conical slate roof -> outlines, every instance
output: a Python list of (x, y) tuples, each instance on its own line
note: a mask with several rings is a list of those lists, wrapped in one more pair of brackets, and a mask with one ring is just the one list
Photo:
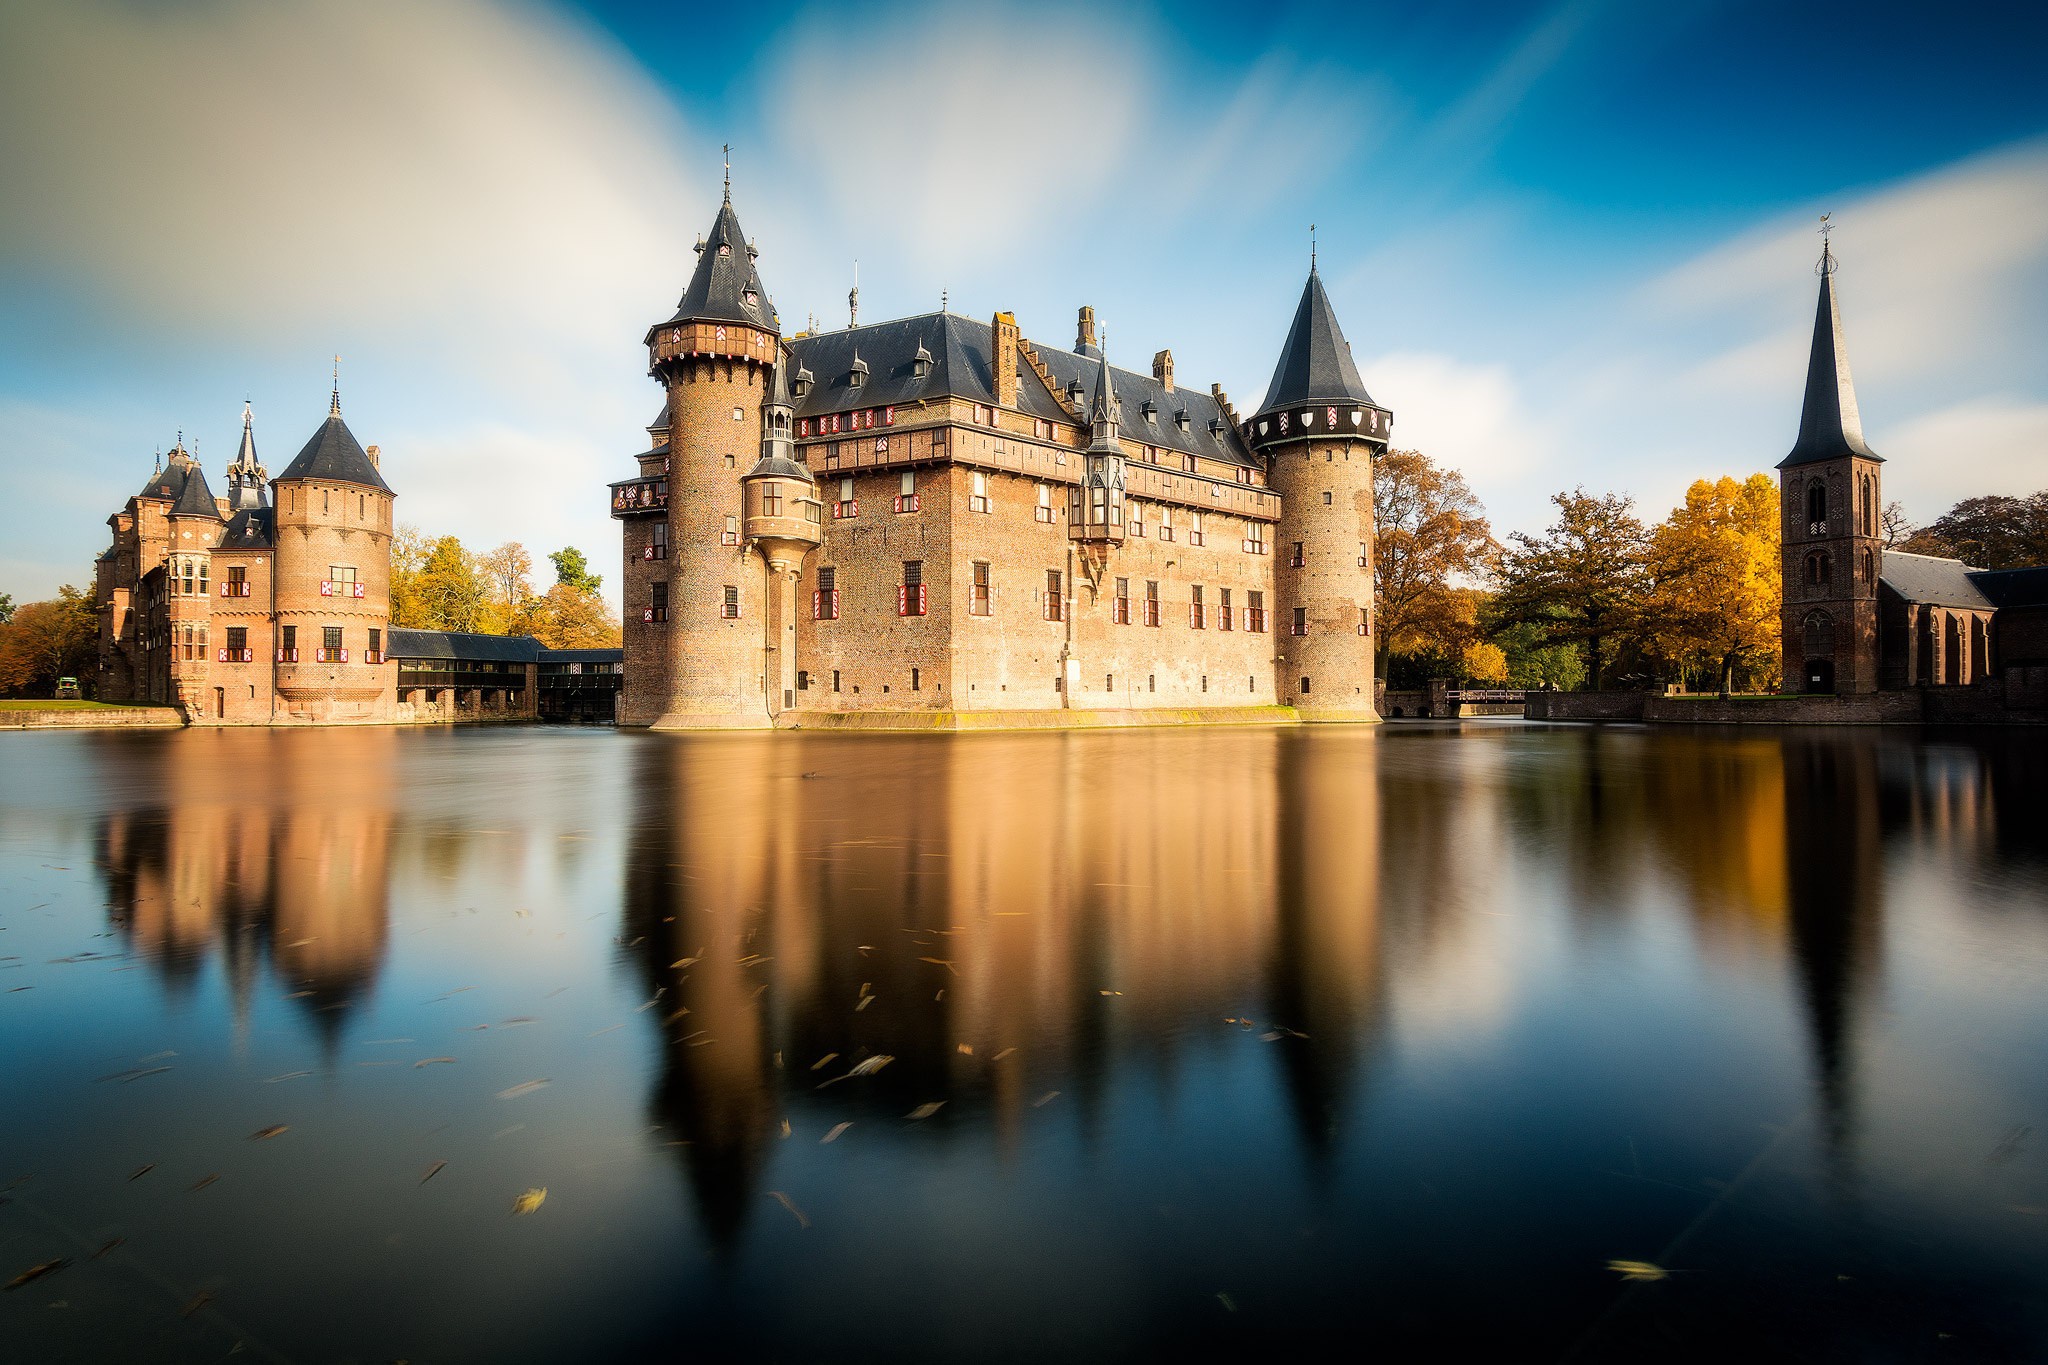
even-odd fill
[(1854, 455), (1881, 461), (1865, 444), (1844, 342), (1838, 304), (1833, 286), (1834, 266), (1831, 250), (1825, 249), (1800, 427), (1795, 445), (1776, 467), (1783, 469)]
[(710, 321), (740, 323), (779, 333), (779, 322), (756, 268), (753, 256), (729, 199), (720, 208), (706, 241), (700, 246), (697, 266), (670, 322)]
[(175, 503), (181, 495), (187, 472), (191, 466), (175, 457), (183, 452), (180, 448), (173, 452), (173, 461), (154, 473), (136, 496), (142, 498), (165, 500)]
[(1097, 381), (1090, 407), (1091, 440), (1088, 450), (1121, 453), (1118, 437), (1121, 409), (1115, 391), (1109, 363), (1098, 347)]
[(387, 493), (391, 491), (341, 417), (338, 401), (322, 425), (278, 478), (277, 482), (306, 479), (357, 484)]
[(184, 481), (169, 515), (202, 517), (216, 521), (222, 520), (218, 505), (209, 488), (202, 468), (194, 460), (187, 468)]
[(1256, 416), (1295, 406), (1320, 403), (1353, 403), (1378, 406), (1367, 392), (1318, 274), (1312, 269), (1286, 340), (1268, 394)]

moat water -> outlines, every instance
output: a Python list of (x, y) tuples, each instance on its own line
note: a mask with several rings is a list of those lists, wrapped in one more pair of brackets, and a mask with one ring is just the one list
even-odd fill
[[(1513, 723), (1043, 735), (675, 737), (560, 729), (32, 734), (0, 738), (0, 1281), (67, 1262), (0, 1295), (0, 1355), (10, 1360), (385, 1361), (1239, 1358), (2038, 1360), (2048, 1353), (2048, 735), (1549, 728)], [(1617, 1260), (1669, 1271), (1630, 1281)]]

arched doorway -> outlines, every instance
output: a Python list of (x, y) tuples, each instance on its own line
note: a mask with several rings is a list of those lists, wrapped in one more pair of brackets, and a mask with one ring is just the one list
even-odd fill
[(1804, 692), (1815, 694), (1835, 692), (1834, 633), (1832, 618), (1825, 610), (1814, 610), (1805, 617), (1802, 626), (1802, 639), (1805, 661), (1802, 670), (1801, 688)]

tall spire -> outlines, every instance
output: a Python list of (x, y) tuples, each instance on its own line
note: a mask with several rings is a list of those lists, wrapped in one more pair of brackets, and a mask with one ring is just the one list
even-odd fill
[(1864, 438), (1844, 340), (1834, 282), (1838, 266), (1827, 237), (1834, 225), (1826, 216), (1822, 219), (1823, 254), (1816, 268), (1820, 281), (1800, 426), (1795, 446), (1778, 465), (1780, 469), (1854, 455), (1873, 460), (1882, 459), (1869, 449)]
[(258, 459), (253, 437), (253, 416), (251, 404), (245, 399), (243, 431), (239, 450), (228, 468), (228, 498), (230, 509), (235, 511), (267, 505), (267, 473)]
[(1120, 418), (1120, 405), (1116, 396), (1111, 370), (1106, 354), (1106, 328), (1101, 330), (1098, 345), (1101, 352), (1094, 395), (1090, 407), (1091, 439), (1089, 450), (1119, 452), (1118, 433)]
[(731, 204), (730, 149), (730, 144), (725, 144), (723, 148), (724, 158), (724, 183), (723, 202), (727, 205)]
[(338, 418), (342, 415), (339, 398), (338, 379), (338, 373), (340, 357), (337, 355), (333, 357), (333, 385), (331, 398), (330, 417)]
[(1259, 416), (1294, 406), (1324, 404), (1378, 406), (1367, 392), (1346, 339), (1311, 258), (1312, 267)]

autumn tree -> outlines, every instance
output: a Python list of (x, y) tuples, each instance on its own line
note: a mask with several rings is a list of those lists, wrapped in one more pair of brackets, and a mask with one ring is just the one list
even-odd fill
[(1701, 662), (1715, 669), (1722, 695), (1732, 692), (1738, 664), (1768, 665), (1777, 658), (1780, 642), (1780, 535), (1778, 486), (1772, 478), (1760, 472), (1739, 483), (1731, 477), (1693, 482), (1683, 504), (1650, 534), (1645, 562), (1650, 585), (1636, 614), (1646, 641), (1657, 654), (1682, 666)]
[(1881, 513), (1880, 529), (1885, 548), (1905, 548), (1905, 542), (1917, 534), (1917, 530), (1909, 520), (1902, 504), (1895, 500), (1885, 505)]
[(549, 649), (616, 648), (622, 643), (621, 626), (601, 597), (559, 581), (544, 594), (527, 598), (513, 620), (514, 633), (531, 635)]
[(1992, 570), (2048, 564), (2048, 489), (2025, 497), (1994, 495), (1964, 499), (1899, 547), (1906, 550), (1960, 559), (1977, 568)]
[(1556, 522), (1539, 537), (1515, 532), (1501, 562), (1501, 587), (1493, 605), (1504, 621), (1536, 624), (1553, 643), (1568, 642), (1583, 650), (1589, 684), (1598, 689), (1611, 660), (1612, 648), (1628, 633), (1647, 586), (1644, 561), (1647, 533), (1628, 496), (1613, 494), (1595, 497), (1581, 488), (1552, 496), (1559, 513)]
[(26, 603), (13, 610), (0, 629), (0, 694), (50, 696), (60, 676), (89, 677), (94, 669), (98, 640), (98, 616), (91, 595), (65, 584), (56, 599)]
[(1390, 655), (1423, 652), (1456, 655), (1469, 643), (1474, 617), (1471, 601), (1460, 590), (1486, 577), (1499, 550), (1482, 505), (1458, 472), (1436, 464), (1418, 450), (1390, 450), (1376, 465), (1373, 482), (1375, 615), (1382, 677)]
[(477, 568), (486, 585), (486, 603), (484, 613), (490, 634), (511, 633), (520, 608), (532, 594), (530, 578), (533, 568), (532, 557), (519, 542), (506, 542), (477, 558)]

